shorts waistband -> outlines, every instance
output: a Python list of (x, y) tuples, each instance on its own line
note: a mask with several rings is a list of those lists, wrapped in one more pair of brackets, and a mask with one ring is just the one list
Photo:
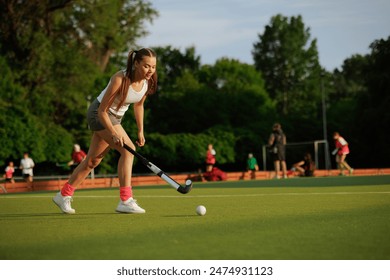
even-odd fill
[(124, 117), (122, 116), (121, 116), (111, 112), (112, 111), (108, 111), (108, 114), (112, 115), (114, 117), (119, 120), (120, 120)]

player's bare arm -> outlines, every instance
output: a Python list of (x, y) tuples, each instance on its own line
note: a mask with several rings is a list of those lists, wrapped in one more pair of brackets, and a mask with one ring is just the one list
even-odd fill
[(123, 73), (120, 71), (115, 74), (111, 78), (109, 86), (106, 93), (103, 98), (98, 110), (98, 114), (101, 121), (104, 126), (111, 134), (115, 143), (119, 143), (122, 147), (123, 141), (115, 129), (110, 120), (108, 115), (108, 111), (114, 100), (119, 91), (122, 81), (123, 77)]
[(139, 102), (134, 104), (134, 113), (138, 130), (138, 140), (136, 141), (137, 145), (141, 147), (145, 145), (144, 128), (144, 103), (147, 97), (147, 95), (145, 95)]

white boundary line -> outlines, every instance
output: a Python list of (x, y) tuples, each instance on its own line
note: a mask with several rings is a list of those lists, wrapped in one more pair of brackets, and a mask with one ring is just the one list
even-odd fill
[[(390, 194), (390, 192), (385, 192), (382, 191), (378, 192), (328, 192), (316, 193), (312, 192), (308, 193), (272, 193), (250, 194), (227, 194), (205, 195), (187, 195), (183, 196), (175, 195), (141, 195), (135, 197), (139, 198), (216, 198), (239, 197), (253, 197), (276, 196), (292, 196), (329, 195), (359, 195), (382, 194)], [(18, 195), (12, 196), (8, 195), (4, 197), (0, 196), (0, 199), (16, 199), (20, 198), (24, 199), (43, 198), (52, 198), (54, 195), (34, 195), (28, 196), (22, 195)], [(118, 198), (119, 195), (84, 195), (78, 195), (74, 196), (75, 199), (80, 198)]]

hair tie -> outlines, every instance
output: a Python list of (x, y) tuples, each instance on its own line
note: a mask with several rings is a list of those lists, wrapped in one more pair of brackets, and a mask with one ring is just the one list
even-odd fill
[(134, 62), (135, 64), (135, 58), (137, 54), (137, 52), (139, 51), (136, 50), (132, 51), (131, 58), (131, 70), (134, 71), (135, 67)]

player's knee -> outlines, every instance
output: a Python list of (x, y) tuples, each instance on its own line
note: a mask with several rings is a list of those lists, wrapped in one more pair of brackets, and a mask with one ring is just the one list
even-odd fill
[(121, 157), (127, 160), (127, 159), (132, 160), (134, 158), (133, 154), (129, 153), (131, 152), (126, 151), (122, 153), (121, 152)]
[[(120, 153), (122, 157), (127, 157), (132, 158), (133, 156), (133, 154), (128, 151), (124, 148), (121, 148), (117, 150), (120, 152)], [(128, 144), (128, 145), (132, 150), (136, 151), (136, 147), (132, 144)]]
[(87, 165), (88, 169), (93, 169), (99, 165), (103, 158), (104, 157), (99, 157), (101, 158), (93, 158), (89, 160), (88, 159)]
[(136, 146), (135, 145), (131, 143), (130, 145), (129, 143), (129, 147), (135, 151), (136, 151)]

